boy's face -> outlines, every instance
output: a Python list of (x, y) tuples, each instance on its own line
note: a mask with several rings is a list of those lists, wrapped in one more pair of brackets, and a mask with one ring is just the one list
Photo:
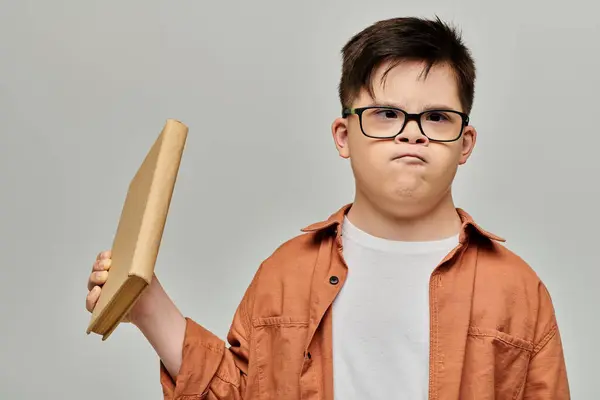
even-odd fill
[[(357, 196), (363, 196), (378, 207), (394, 209), (396, 214), (413, 215), (433, 206), (450, 193), (450, 188), (458, 167), (466, 162), (475, 145), (476, 131), (472, 126), (465, 127), (462, 136), (454, 142), (433, 142), (423, 135), (415, 121), (408, 122), (402, 133), (392, 139), (374, 139), (363, 135), (357, 114), (334, 120), (332, 131), (336, 146), (341, 157), (350, 159), (357, 186)], [(393, 68), (382, 83), (381, 77), (387, 66), (383, 64), (373, 75), (373, 99), (366, 90), (362, 91), (352, 106), (356, 108), (373, 105), (393, 105), (409, 113), (419, 113), (432, 107), (463, 111), (459, 97), (457, 84), (451, 68), (445, 65), (435, 65), (426, 77), (423, 73), (424, 64), (417, 62), (404, 62)], [(398, 157), (411, 152), (418, 157)], [(390, 113), (382, 117), (389, 124)]]

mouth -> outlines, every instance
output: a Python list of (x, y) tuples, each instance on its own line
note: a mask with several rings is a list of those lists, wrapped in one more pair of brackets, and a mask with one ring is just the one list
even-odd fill
[(393, 157), (393, 161), (401, 160), (417, 162), (421, 162), (426, 163), (425, 159), (421, 156), (417, 154), (401, 154)]

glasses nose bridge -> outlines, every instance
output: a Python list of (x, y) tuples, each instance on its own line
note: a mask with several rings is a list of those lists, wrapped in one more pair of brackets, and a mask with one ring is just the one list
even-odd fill
[(398, 135), (401, 135), (406, 133), (406, 129), (411, 121), (415, 122), (417, 126), (417, 130), (421, 136), (425, 134), (422, 131), (420, 120), (421, 116), (421, 114), (411, 114), (406, 112), (402, 112), (404, 113), (404, 121), (401, 129)]

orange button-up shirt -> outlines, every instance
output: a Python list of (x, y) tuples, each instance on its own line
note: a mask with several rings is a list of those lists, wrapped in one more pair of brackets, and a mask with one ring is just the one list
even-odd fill
[[(171, 400), (334, 400), (332, 349), (332, 303), (344, 284), (348, 271), (343, 257), (340, 225), (351, 205), (346, 205), (326, 220), (303, 229), (304, 233), (286, 242), (261, 264), (236, 311), (226, 342), (188, 318), (183, 348), (183, 359), (179, 374), (174, 382), (162, 364), (160, 370), (164, 398)], [(462, 221), (458, 246), (448, 254), (432, 273), (429, 286), (430, 306), (429, 400), (544, 399), (562, 400), (570, 398), (568, 381), (559, 331), (550, 295), (538, 276), (524, 261), (501, 244), (502, 239), (480, 228), (464, 210), (457, 209)], [(390, 347), (393, 343), (395, 332), (389, 332)], [(389, 312), (404, 305), (390, 304)]]

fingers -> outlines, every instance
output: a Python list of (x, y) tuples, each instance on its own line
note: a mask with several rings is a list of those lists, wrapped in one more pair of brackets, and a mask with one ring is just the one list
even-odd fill
[(108, 259), (111, 258), (111, 251), (109, 250), (105, 250), (107, 251), (103, 251), (98, 254), (96, 260)]
[(108, 252), (104, 252), (99, 254), (96, 260), (93, 265), (92, 272), (89, 278), (88, 283), (88, 290), (90, 290), (96, 285), (101, 285), (105, 283), (108, 275), (108, 271), (110, 268), (112, 260), (109, 258), (102, 257), (102, 254)]
[(92, 312), (97, 302), (101, 292), (101, 287), (106, 281), (108, 277), (108, 271), (111, 265), (111, 250), (99, 252), (92, 267), (92, 271), (88, 280), (88, 294), (86, 298), (86, 307), (89, 312)]
[(105, 271), (96, 271), (92, 272), (89, 278), (88, 283), (88, 290), (92, 290), (95, 286), (102, 286), (106, 281), (108, 277), (108, 271), (103, 270)]
[(92, 271), (106, 271), (111, 268), (110, 267), (112, 262), (113, 261), (110, 258), (106, 259), (96, 260), (93, 265)]
[(86, 309), (90, 312), (92, 312), (99, 298), (101, 291), (100, 287), (96, 286), (89, 291), (89, 292), (86, 298)]

